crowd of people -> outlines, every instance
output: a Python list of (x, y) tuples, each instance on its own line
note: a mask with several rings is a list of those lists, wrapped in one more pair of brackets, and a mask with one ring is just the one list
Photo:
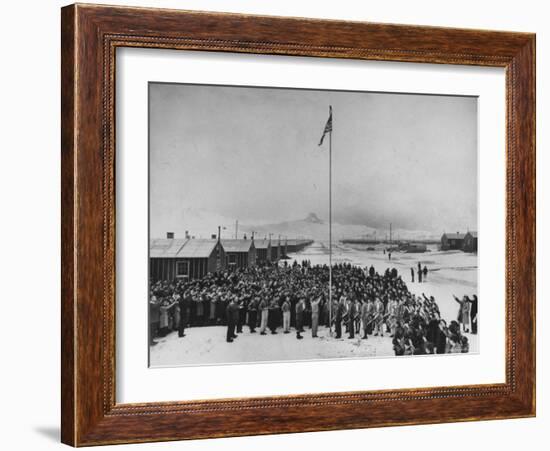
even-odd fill
[(184, 337), (186, 328), (214, 325), (226, 325), (226, 341), (232, 343), (246, 328), (249, 333), (262, 335), (294, 332), (298, 340), (303, 339), (306, 328), (311, 329), (311, 338), (316, 338), (319, 326), (333, 327), (336, 339), (346, 334), (351, 338), (359, 337), (366, 340), (371, 336), (390, 337), (396, 355), (469, 352), (469, 342), (463, 332), (477, 333), (477, 296), (474, 302), (466, 296), (459, 302), (459, 316), (448, 324), (441, 316), (438, 305), (432, 296), (417, 296), (410, 292), (395, 268), (389, 268), (381, 275), (373, 267), (363, 268), (347, 264), (335, 264), (332, 269), (332, 299), (329, 303), (329, 267), (325, 265), (312, 265), (310, 261), (305, 260), (300, 263), (249, 267), (230, 272), (212, 273), (201, 279), (191, 280), (159, 281), (150, 286), (150, 344), (155, 345), (154, 338), (165, 336), (176, 329), (180, 337)]

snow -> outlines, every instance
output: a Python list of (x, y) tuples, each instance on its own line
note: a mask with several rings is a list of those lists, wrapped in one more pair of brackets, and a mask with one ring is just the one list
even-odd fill
[(357, 336), (353, 339), (348, 339), (345, 333), (340, 340), (330, 336), (328, 328), (319, 326), (317, 338), (312, 338), (310, 329), (306, 328), (302, 340), (298, 340), (293, 328), (289, 334), (283, 334), (280, 328), (275, 336), (269, 332), (263, 336), (258, 333), (251, 334), (247, 326), (243, 327), (243, 332), (231, 343), (225, 342), (226, 327), (220, 326), (186, 328), (186, 336), (180, 339), (176, 331), (159, 340), (150, 350), (150, 366), (162, 366), (235, 363), (285, 361), (384, 356), (393, 355), (391, 338), (371, 337), (367, 340), (362, 340)]
[[(368, 358), (394, 356), (390, 335), (383, 337), (369, 336), (368, 340), (361, 340), (357, 334), (355, 339), (348, 339), (346, 333), (339, 339), (331, 337), (327, 328), (320, 327), (318, 332), (319, 338), (312, 338), (309, 328), (303, 335), (304, 340), (297, 340), (293, 328), (290, 334), (283, 334), (280, 328), (276, 335), (251, 334), (246, 326), (233, 343), (226, 343), (225, 338), (226, 328), (221, 326), (186, 328), (186, 336), (180, 339), (176, 331), (163, 338), (157, 339), (157, 343), (150, 348), (150, 366), (169, 366), (305, 360), (345, 358)], [(477, 295), (477, 256), (459, 251), (439, 251), (432, 245), (427, 253), (413, 254), (393, 252), (390, 261), (383, 251), (384, 245), (376, 245), (374, 251), (367, 251), (365, 246), (354, 246), (333, 243), (333, 263), (349, 263), (363, 267), (373, 265), (378, 272), (384, 272), (387, 267), (395, 267), (413, 293), (434, 296), (444, 319), (448, 322), (457, 318), (458, 306), (452, 296)], [(328, 243), (319, 241), (298, 253), (291, 255), (290, 263), (307, 259), (313, 264), (329, 264)], [(411, 267), (416, 269), (418, 261), (429, 270), (427, 282), (418, 283), (415, 275), (415, 283), (411, 283), (410, 272)], [(477, 353), (479, 349), (478, 335), (466, 334), (470, 343), (470, 353)]]

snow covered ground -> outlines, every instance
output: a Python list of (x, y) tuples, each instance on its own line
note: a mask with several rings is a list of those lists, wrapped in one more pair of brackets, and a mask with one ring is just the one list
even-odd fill
[[(176, 331), (163, 338), (158, 339), (156, 344), (150, 348), (150, 365), (154, 367), (211, 364), (323, 359), (388, 357), (394, 355), (390, 337), (370, 337), (366, 340), (346, 338), (336, 339), (330, 336), (328, 329), (321, 327), (318, 332), (319, 338), (312, 338), (310, 330), (306, 329), (303, 340), (297, 340), (294, 331), (288, 334), (279, 333), (275, 335), (250, 334), (246, 326), (233, 343), (226, 343), (225, 338), (226, 328), (221, 326), (186, 329), (186, 337), (178, 338)], [(477, 295), (477, 256), (459, 251), (439, 251), (433, 246), (429, 252), (419, 254), (393, 253), (390, 262), (381, 245), (376, 246), (374, 251), (367, 251), (365, 246), (333, 243), (333, 263), (347, 262), (364, 267), (372, 264), (378, 272), (384, 272), (387, 267), (395, 267), (413, 293), (436, 297), (443, 318), (449, 322), (457, 317), (458, 305), (451, 296)], [(291, 257), (299, 261), (306, 259), (311, 260), (312, 264), (328, 264), (328, 243), (316, 242), (307, 248)], [(427, 282), (418, 283), (415, 275), (415, 283), (411, 283), (410, 268), (416, 268), (418, 261), (429, 270)], [(478, 335), (466, 334), (470, 342), (470, 352), (475, 353), (479, 351)]]
[(330, 336), (328, 328), (320, 327), (318, 331), (318, 338), (312, 338), (311, 332), (307, 327), (302, 340), (297, 340), (294, 329), (288, 334), (283, 334), (280, 329), (276, 335), (269, 333), (263, 336), (258, 333), (251, 334), (246, 326), (232, 344), (225, 341), (226, 327), (220, 326), (186, 328), (186, 336), (180, 339), (175, 331), (157, 342), (150, 350), (150, 366), (168, 366), (208, 364), (307, 360), (338, 358), (376, 357), (393, 355), (391, 339), (386, 337), (369, 337), (368, 341), (358, 338), (350, 339), (344, 334), (340, 340)]

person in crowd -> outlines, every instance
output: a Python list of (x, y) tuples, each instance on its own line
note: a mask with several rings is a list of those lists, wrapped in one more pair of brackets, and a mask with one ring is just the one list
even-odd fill
[(296, 306), (296, 338), (299, 339), (303, 339), (301, 333), (304, 332), (303, 327), (303, 318), (305, 306), (304, 299), (300, 298)]
[(348, 329), (347, 331), (349, 335), (348, 338), (352, 340), (355, 336), (355, 322), (356, 318), (358, 315), (357, 307), (354, 299), (350, 299), (348, 306), (347, 317)]
[(247, 306), (245, 302), (244, 295), (241, 295), (238, 299), (236, 295), (236, 297), (239, 310), (238, 311), (238, 320), (236, 330), (237, 333), (242, 333), (243, 331), (243, 326), (246, 322), (247, 308)]
[(384, 336), (383, 327), (385, 320), (384, 316), (385, 308), (383, 303), (378, 296), (374, 304), (374, 310), (375, 336), (379, 335), (383, 337)]
[(283, 333), (286, 334), (290, 333), (291, 307), (289, 296), (285, 296), (281, 308), (283, 319)]
[(232, 298), (226, 308), (226, 316), (227, 326), (226, 341), (230, 343), (238, 336), (235, 333), (235, 328), (238, 321), (239, 311), (239, 307), (236, 298)]
[(250, 332), (251, 333), (256, 333), (257, 321), (257, 314), (259, 302), (259, 300), (257, 296), (255, 296), (250, 299), (250, 301), (248, 305), (248, 324)]
[(369, 303), (370, 302), (366, 301), (361, 304), (361, 308), (360, 313), (363, 331), (363, 335), (362, 338), (364, 339), (368, 339), (368, 327), (370, 319), (369, 308)]
[(272, 334), (278, 334), (276, 332), (279, 322), (279, 309), (278, 298), (273, 298), (269, 305), (268, 312), (268, 326)]
[(187, 291), (183, 295), (179, 297), (178, 304), (179, 317), (178, 332), (178, 337), (185, 337), (185, 328), (189, 318), (190, 302), (189, 297)]
[(336, 306), (334, 318), (335, 328), (335, 338), (340, 339), (342, 334), (342, 322), (345, 312), (345, 298), (341, 297), (337, 303)]
[(472, 334), (477, 334), (478, 332), (478, 323), (477, 319), (478, 311), (478, 299), (477, 295), (473, 294), (473, 299), (469, 300), (469, 301), (471, 305), (470, 310), (471, 328)]
[(172, 320), (171, 317), (171, 313), (172, 308), (176, 305), (176, 301), (173, 300), (173, 298), (168, 298), (160, 302), (160, 328), (159, 335), (162, 337), (166, 336), (169, 333)]
[(201, 295), (197, 297), (195, 308), (196, 325), (200, 326), (204, 325), (205, 305), (207, 303), (205, 295)]
[(154, 339), (157, 335), (160, 327), (160, 303), (155, 294), (151, 291), (150, 296), (149, 305), (150, 309), (149, 314), (149, 323), (150, 327), (149, 334), (149, 343), (151, 346), (155, 344)]
[(388, 314), (387, 323), (390, 329), (390, 337), (394, 337), (396, 331), (397, 325), (397, 319), (399, 304), (396, 298), (389, 300), (387, 311), (388, 309)]
[(317, 332), (318, 332), (319, 320), (319, 313), (321, 300), (321, 296), (311, 302), (311, 310), (312, 326), (311, 331), (312, 329), (312, 337), (314, 338), (318, 337)]
[(266, 296), (262, 296), (259, 306), (260, 314), (261, 312), (260, 334), (262, 335), (266, 335), (266, 331), (268, 323), (268, 317), (269, 309), (268, 300), (264, 297)]
[(459, 304), (459, 308), (457, 316), (457, 321), (459, 325), (462, 325), (463, 332), (469, 332), (470, 316), (470, 302), (468, 296), (464, 295), (462, 300), (457, 297), (454, 294), (453, 297), (458, 304)]
[[(343, 323), (350, 338), (358, 335), (364, 340), (373, 334), (391, 340), (397, 355), (408, 355), (428, 353), (469, 352), (470, 344), (462, 333), (477, 332), (477, 295), (472, 300), (465, 295), (461, 300), (454, 298), (460, 305), (457, 321), (451, 321), (449, 327), (441, 317), (437, 303), (433, 296), (417, 296), (411, 292), (395, 268), (389, 267), (379, 274), (372, 266), (362, 268), (348, 263), (334, 264), (332, 268), (333, 291), (330, 297), (328, 287), (329, 265), (314, 265), (308, 260), (286, 265), (252, 266), (231, 271), (210, 273), (201, 279), (160, 280), (150, 284), (149, 310), (150, 344), (154, 345), (156, 336), (164, 336), (176, 330), (180, 336), (190, 335), (193, 327), (224, 325), (228, 327), (228, 338), (233, 341), (245, 323), (253, 334), (258, 327), (264, 336), (268, 327), (273, 334), (281, 325), (284, 333), (289, 333), (294, 326), (298, 340), (303, 338), (304, 322), (311, 326), (312, 337), (329, 336), (320, 326), (335, 326), (335, 338), (341, 338)], [(418, 264), (424, 278), (424, 266)], [(411, 273), (411, 280), (416, 270), (413, 266)], [(236, 316), (227, 314), (236, 311)], [(386, 331), (393, 337), (387, 338)]]

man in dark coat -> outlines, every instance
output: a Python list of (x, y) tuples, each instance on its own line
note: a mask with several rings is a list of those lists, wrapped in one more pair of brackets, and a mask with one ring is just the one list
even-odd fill
[(358, 315), (357, 306), (355, 300), (350, 300), (347, 322), (348, 320), (348, 327), (349, 339), (353, 339), (354, 338), (355, 330), (355, 324), (356, 316)]
[(344, 313), (344, 302), (342, 298), (337, 304), (336, 308), (336, 312), (334, 320), (335, 324), (335, 330), (336, 334), (335, 338), (341, 338), (342, 332), (342, 321)]
[(375, 276), (375, 269), (373, 265), (371, 265), (371, 267), (369, 269), (369, 275), (371, 278)]
[(238, 318), (237, 327), (236, 329), (237, 333), (242, 333), (242, 329), (246, 319), (246, 305), (245, 300), (241, 298), (238, 302), (238, 308), (239, 306), (238, 314)]
[(477, 334), (478, 326), (477, 316), (478, 312), (478, 300), (477, 295), (473, 295), (473, 299), (469, 300), (471, 304), (470, 312), (471, 322), (472, 334)]
[(233, 342), (233, 339), (238, 337), (235, 333), (235, 328), (238, 321), (239, 313), (239, 306), (235, 298), (232, 298), (226, 308), (227, 332), (226, 337), (226, 341), (230, 343)]
[(248, 324), (250, 329), (250, 333), (256, 333), (255, 329), (257, 325), (257, 312), (259, 301), (257, 297), (255, 297), (251, 299), (248, 305)]
[(277, 334), (276, 330), (278, 326), (279, 322), (279, 307), (277, 298), (274, 298), (271, 302), (269, 306), (268, 317), (268, 326), (271, 331), (272, 334)]

